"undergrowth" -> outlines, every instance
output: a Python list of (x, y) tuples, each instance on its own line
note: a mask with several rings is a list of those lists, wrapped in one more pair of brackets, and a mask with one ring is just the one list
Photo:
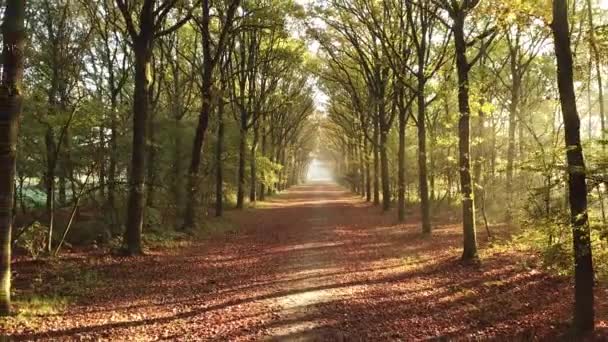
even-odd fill
[(14, 293), (15, 319), (53, 315), (62, 312), (69, 304), (85, 297), (90, 293), (97, 289), (106, 285), (109, 280), (106, 275), (90, 266), (77, 263), (58, 260), (50, 259), (39, 261), (28, 277), (28, 286), (22, 287)]
[[(533, 253), (539, 256), (541, 267), (553, 274), (561, 276), (572, 276), (574, 269), (572, 234), (571, 228), (566, 224), (557, 223), (553, 221), (549, 222), (537, 222), (533, 225), (529, 224), (523, 227), (522, 231), (503, 241), (494, 242), (485, 253), (508, 252), (522, 252)], [(600, 227), (591, 225), (591, 241), (595, 276), (598, 281), (608, 282), (608, 242), (602, 235)], [(528, 269), (530, 260), (522, 260), (522, 266)]]

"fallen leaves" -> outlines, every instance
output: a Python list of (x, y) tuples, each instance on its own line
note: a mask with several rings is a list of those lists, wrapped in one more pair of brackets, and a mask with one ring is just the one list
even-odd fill
[[(335, 187), (324, 185), (303, 186), (271, 200), (263, 209), (241, 212), (228, 212), (231, 222), (240, 227), (239, 234), (214, 235), (180, 250), (158, 250), (147, 256), (134, 258), (82, 257), (72, 261), (93, 267), (111, 280), (102, 287), (87, 288), (86, 296), (59, 314), (22, 320), (3, 321), (2, 333), (12, 335), (15, 340), (169, 340), (173, 341), (210, 340), (249, 341), (272, 338), (276, 339), (349, 341), (370, 340), (479, 339), (552, 339), (564, 333), (570, 318), (572, 286), (568, 279), (551, 276), (535, 269), (524, 269), (519, 261), (535, 256), (514, 252), (488, 253), (480, 266), (464, 266), (458, 262), (461, 233), (458, 225), (437, 225), (431, 238), (419, 235), (419, 220), (413, 216), (404, 224), (395, 224), (393, 215), (383, 215), (379, 209), (368, 205)], [(598, 296), (598, 328), (606, 329), (607, 304), (604, 296)], [(18, 284), (23, 287), (34, 273), (27, 272), (29, 266), (17, 265), (21, 272)], [(606, 288), (599, 287), (597, 293), (606, 294)]]

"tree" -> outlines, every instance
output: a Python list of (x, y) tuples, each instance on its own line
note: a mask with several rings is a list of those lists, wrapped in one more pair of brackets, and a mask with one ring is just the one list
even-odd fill
[[(447, 11), (452, 21), (451, 27), (454, 37), (458, 83), (458, 96), (459, 120), (458, 125), (459, 147), (459, 166), (463, 222), (463, 252), (462, 257), (463, 261), (472, 261), (478, 259), (477, 248), (475, 214), (475, 208), (473, 194), (473, 185), (471, 177), (470, 120), (471, 112), (469, 100), (469, 73), (472, 67), (482, 55), (496, 33), (493, 29), (487, 30), (480, 34), (474, 41), (480, 40), (483, 42), (478, 54), (469, 61), (467, 54), (467, 49), (471, 42), (467, 42), (465, 34), (465, 25), (467, 17), (475, 7), (479, 4), (480, 0), (472, 0), (452, 1), (442, 0), (443, 6)], [(482, 40), (489, 36), (487, 40)]]
[[(129, 172), (129, 189), (127, 215), (125, 235), (126, 252), (130, 255), (137, 255), (142, 253), (141, 237), (145, 210), (145, 183), (147, 148), (147, 135), (149, 115), (149, 105), (152, 77), (151, 63), (155, 40), (178, 29), (190, 19), (190, 14), (178, 19), (174, 24), (165, 28), (165, 22), (172, 9), (177, 5), (177, 0), (166, 0), (159, 3), (155, 0), (132, 1), (128, 0), (115, 0), (122, 14), (134, 52), (135, 86), (133, 98), (133, 135), (131, 157), (131, 166)], [(137, 20), (133, 19), (133, 14), (137, 14)]]
[[(418, 154), (420, 205), (422, 221), (422, 231), (425, 235), (431, 233), (430, 211), (427, 162), (427, 134), (426, 126), (428, 105), (437, 97), (427, 100), (427, 84), (438, 71), (446, 59), (446, 48), (451, 36), (448, 32), (437, 32), (438, 26), (438, 21), (434, 15), (437, 11), (438, 7), (424, 1), (414, 4), (409, 2), (406, 6), (408, 19), (417, 65), (417, 70), (409, 69), (416, 79), (416, 85), (413, 90), (416, 95), (417, 110), (416, 123), (418, 130)], [(438, 36), (443, 38), (442, 43), (435, 47), (432, 40)], [(405, 64), (407, 68), (410, 64)]]
[(2, 28), (3, 39), (2, 60), (2, 78), (0, 86), (0, 316), (5, 316), (9, 314), (11, 309), (11, 238), (13, 214), (14, 183), (19, 121), (22, 110), (23, 93), (21, 84), (23, 76), (23, 56), (25, 36), (25, 2), (20, 0), (7, 0)]
[[(196, 216), (198, 199), (199, 179), (199, 173), (201, 161), (201, 155), (206, 133), (209, 123), (209, 116), (212, 109), (213, 95), (212, 88), (214, 84), (214, 72), (230, 37), (233, 23), (235, 19), (235, 14), (240, 5), (240, 0), (231, 0), (226, 11), (220, 10), (220, 31), (216, 42), (213, 44), (210, 25), (211, 21), (210, 3), (209, 0), (202, 0), (202, 14), (196, 21), (202, 37), (202, 42), (203, 64), (200, 71), (202, 78), (202, 83), (200, 88), (201, 98), (201, 108), (193, 144), (191, 160), (188, 177), (187, 190), (188, 199), (186, 203), (186, 209), (184, 223), (184, 228), (193, 227), (196, 223)], [(214, 52), (211, 45), (215, 45), (215, 50)]]
[(106, 110), (109, 117), (109, 123), (104, 123), (100, 129), (100, 143), (105, 149), (105, 127), (110, 130), (107, 155), (109, 160), (107, 167), (101, 162), (101, 169), (105, 172), (100, 177), (100, 181), (104, 183), (107, 172), (107, 184), (102, 184), (101, 193), (107, 186), (107, 207), (111, 212), (112, 221), (116, 223), (116, 201), (117, 185), (119, 181), (118, 159), (119, 119), (120, 96), (128, 79), (130, 54), (124, 41), (125, 35), (124, 28), (119, 19), (121, 15), (119, 11), (113, 4), (113, 0), (103, 0), (99, 2), (93, 2), (81, 0), (93, 25), (96, 34), (91, 53), (89, 63), (95, 67), (96, 73), (92, 77), (98, 85), (98, 90), (105, 103), (109, 102), (109, 106)]
[(574, 330), (579, 335), (592, 331), (594, 327), (594, 276), (589, 226), (588, 221), (586, 174), (583, 152), (580, 136), (580, 121), (577, 110), (576, 96), (574, 88), (573, 63), (568, 16), (568, 5), (566, 0), (553, 0), (553, 21), (551, 25), (554, 39), (555, 53), (557, 61), (557, 77), (564, 127), (568, 173), (568, 193), (573, 240), (575, 283), (574, 321)]

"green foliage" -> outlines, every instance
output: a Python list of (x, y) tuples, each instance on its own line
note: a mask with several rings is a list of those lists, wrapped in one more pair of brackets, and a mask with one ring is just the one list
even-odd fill
[[(572, 232), (570, 226), (562, 220), (538, 220), (525, 226), (522, 230), (506, 240), (497, 242), (485, 253), (504, 252), (523, 252), (535, 254), (540, 257), (540, 266), (554, 274), (562, 276), (572, 276), (574, 271)], [(591, 240), (593, 259), (596, 278), (603, 282), (608, 281), (608, 242), (600, 226), (591, 226)]]
[(274, 162), (266, 156), (261, 155), (257, 155), (256, 162), (257, 167), (260, 174), (259, 182), (263, 184), (267, 187), (273, 187), (274, 183), (278, 181), (278, 173), (284, 168), (281, 164)]

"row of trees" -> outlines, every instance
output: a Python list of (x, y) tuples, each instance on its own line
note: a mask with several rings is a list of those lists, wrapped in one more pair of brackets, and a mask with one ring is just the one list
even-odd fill
[[(576, 283), (575, 327), (580, 333), (593, 329), (593, 276), (590, 221), (598, 226), (597, 237), (607, 228), (604, 209), (606, 157), (605, 150), (605, 113), (602, 77), (605, 72), (608, 40), (605, 29), (606, 9), (591, 1), (553, 1), (553, 10), (540, 1), (418, 0), (399, 1), (333, 0), (315, 7), (316, 20), (309, 28), (310, 36), (317, 41), (324, 61), (317, 69), (324, 91), (331, 95), (322, 134), (328, 143), (324, 153), (335, 161), (336, 171), (353, 190), (387, 210), (396, 196), (399, 220), (404, 220), (410, 187), (418, 189), (413, 201), (419, 202), (422, 234), (432, 234), (431, 212), (458, 197), (462, 211), (463, 237), (463, 261), (478, 261), (476, 219), (481, 216), (489, 230), (486, 208), (495, 222), (519, 223), (533, 219), (536, 225), (569, 225), (564, 213), (570, 211)], [(582, 107), (588, 121), (586, 146), (588, 152), (586, 169), (582, 152), (581, 127), (577, 106)], [(549, 242), (560, 243), (550, 228)], [(593, 200), (589, 207), (587, 197)]]
[[(208, 212), (222, 217), (224, 207), (236, 194), (235, 208), (244, 209), (246, 189), (251, 203), (297, 182), (304, 176), (315, 140), (311, 138), (315, 132), (313, 78), (307, 68), (308, 59), (304, 41), (293, 37), (302, 9), (290, 1), (227, 1), (135, 0), (63, 1), (41, 0), (29, 2), (8, 1), (4, 16), (2, 93), (1, 97), (2, 159), (1, 264), (0, 315), (10, 312), (10, 273), (11, 245), (29, 229), (42, 226), (45, 230), (45, 248), (48, 254), (57, 254), (79, 212), (94, 217), (81, 230), (101, 226), (99, 233), (123, 237), (124, 252), (129, 255), (142, 254), (142, 230), (157, 229), (161, 222), (185, 231), (201, 225)], [(15, 217), (39, 222), (43, 225), (22, 224), (10, 232)], [(25, 115), (21, 121), (21, 134), (16, 137), (22, 102)]]

